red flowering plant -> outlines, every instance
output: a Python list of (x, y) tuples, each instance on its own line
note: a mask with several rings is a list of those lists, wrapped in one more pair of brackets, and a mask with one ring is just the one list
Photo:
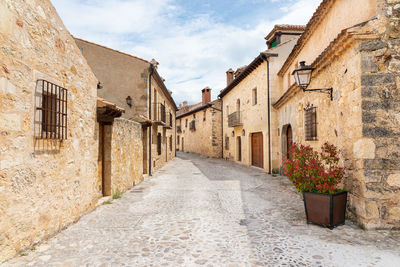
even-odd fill
[(298, 192), (312, 192), (328, 194), (333, 194), (344, 190), (337, 189), (338, 184), (342, 181), (344, 174), (344, 169), (339, 166), (338, 149), (333, 145), (326, 142), (321, 148), (321, 152), (315, 152), (312, 147), (294, 143), (290, 143), (289, 154), (289, 158), (283, 158), (283, 164), (284, 174), (293, 182)]

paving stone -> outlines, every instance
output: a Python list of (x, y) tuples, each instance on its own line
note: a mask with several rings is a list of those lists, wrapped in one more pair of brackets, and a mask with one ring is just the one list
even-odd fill
[(170, 162), (161, 170), (109, 205), (101, 206), (91, 213), (84, 216), (76, 223), (38, 247), (37, 251), (30, 251), (28, 256), (15, 258), (1, 266), (386, 266), (397, 266), (400, 261), (400, 231), (365, 231), (350, 222), (333, 230), (305, 224), (304, 206), (300, 196), (285, 177), (273, 177), (266, 174), (263, 170), (247, 167), (223, 160), (206, 158), (179, 152), (179, 157)]

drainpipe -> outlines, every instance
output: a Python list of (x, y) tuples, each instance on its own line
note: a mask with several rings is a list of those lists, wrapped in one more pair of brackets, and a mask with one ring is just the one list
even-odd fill
[(267, 108), (268, 114), (268, 173), (270, 174), (272, 173), (271, 166), (271, 121), (270, 123), (271, 117), (271, 113), (270, 94), (270, 82), (269, 57), (276, 57), (279, 55), (277, 54), (269, 54), (261, 53), (260, 55), (262, 60), (266, 61), (267, 65), (267, 90), (268, 106), (268, 110)]
[[(149, 81), (149, 90), (148, 95), (149, 93), (149, 118), (151, 122), (152, 117), (151, 108), (152, 110), (151, 101), (151, 92), (152, 94), (151, 85), (151, 80), (153, 73), (153, 65), (151, 64), (150, 63)], [(152, 149), (152, 139), (151, 141), (152, 136), (151, 132), (152, 126), (150, 126), (149, 129), (149, 139), (148, 137), (149, 143), (149, 166), (149, 176), (152, 176), (151, 168), (152, 166), (152, 159), (151, 155)]]
[(224, 107), (223, 104), (223, 99), (222, 97), (220, 98), (221, 102), (221, 120), (222, 128), (221, 126), (222, 136), (222, 145), (221, 149), (222, 153), (221, 157), (223, 160), (224, 156), (224, 141), (225, 143), (223, 132), (224, 134), (223, 128), (224, 124), (223, 117), (224, 119), (223, 114)]
[(176, 110), (175, 108), (174, 121), (174, 125), (175, 137), (174, 135), (175, 142), (174, 140), (175, 144), (175, 149), (174, 154), (175, 152), (175, 158), (176, 156), (176, 150), (177, 146), (176, 148), (177, 142), (177, 137), (176, 122)]

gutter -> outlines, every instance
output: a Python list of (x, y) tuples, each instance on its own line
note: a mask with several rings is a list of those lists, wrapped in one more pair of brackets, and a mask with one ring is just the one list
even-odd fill
[[(150, 64), (149, 83), (149, 117), (150, 121), (152, 118), (151, 109), (152, 109), (151, 102), (151, 91), (152, 93), (151, 86), (151, 81), (154, 69), (153, 65), (151, 64)], [(148, 137), (149, 145), (149, 166), (149, 176), (152, 176), (151, 168), (152, 166), (152, 158), (151, 154), (152, 150), (152, 139), (151, 141), (152, 135), (151, 133), (152, 127), (149, 127), (149, 139)]]
[(267, 54), (261, 53), (260, 56), (262, 60), (267, 62), (267, 88), (268, 108), (268, 156), (268, 173), (271, 174), (272, 172), (272, 164), (271, 155), (272, 157), (271, 148), (271, 115), (270, 86), (270, 71), (269, 67), (270, 67), (269, 61), (269, 57), (278, 57), (278, 55), (276, 54)]

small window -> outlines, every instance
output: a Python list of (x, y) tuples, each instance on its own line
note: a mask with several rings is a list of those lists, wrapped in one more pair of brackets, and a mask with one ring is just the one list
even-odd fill
[(311, 105), (309, 105), (304, 109), (305, 113), (305, 137), (306, 141), (313, 141), (317, 140), (317, 109)]
[(226, 113), (228, 117), (229, 115), (229, 105), (227, 105), (226, 108)]
[(194, 112), (193, 117), (193, 119), (196, 119), (196, 114)]
[(158, 155), (161, 155), (162, 141), (162, 137), (161, 133), (158, 133), (157, 138), (157, 149)]
[(67, 139), (67, 89), (61, 87), (47, 81), (41, 80), (39, 82), (41, 86), (40, 99), (35, 103), (39, 103), (36, 108), (40, 113), (39, 119), (34, 123), (39, 126), (35, 128), (35, 137), (41, 139), (56, 139), (60, 140)]
[(272, 41), (271, 45), (271, 49), (272, 48), (277, 46), (277, 39), (276, 38)]
[(185, 126), (187, 129), (188, 125), (188, 119), (186, 119), (185, 122)]
[(225, 136), (225, 149), (228, 150), (229, 150), (229, 137), (227, 136)]
[(203, 121), (206, 121), (206, 110), (204, 110), (203, 115)]
[(171, 135), (169, 139), (170, 151), (172, 151), (172, 137)]
[(252, 91), (252, 104), (255, 105), (258, 103), (257, 100), (257, 88), (254, 88)]
[(177, 145), (181, 144), (180, 143), (180, 136), (178, 136), (177, 139)]

